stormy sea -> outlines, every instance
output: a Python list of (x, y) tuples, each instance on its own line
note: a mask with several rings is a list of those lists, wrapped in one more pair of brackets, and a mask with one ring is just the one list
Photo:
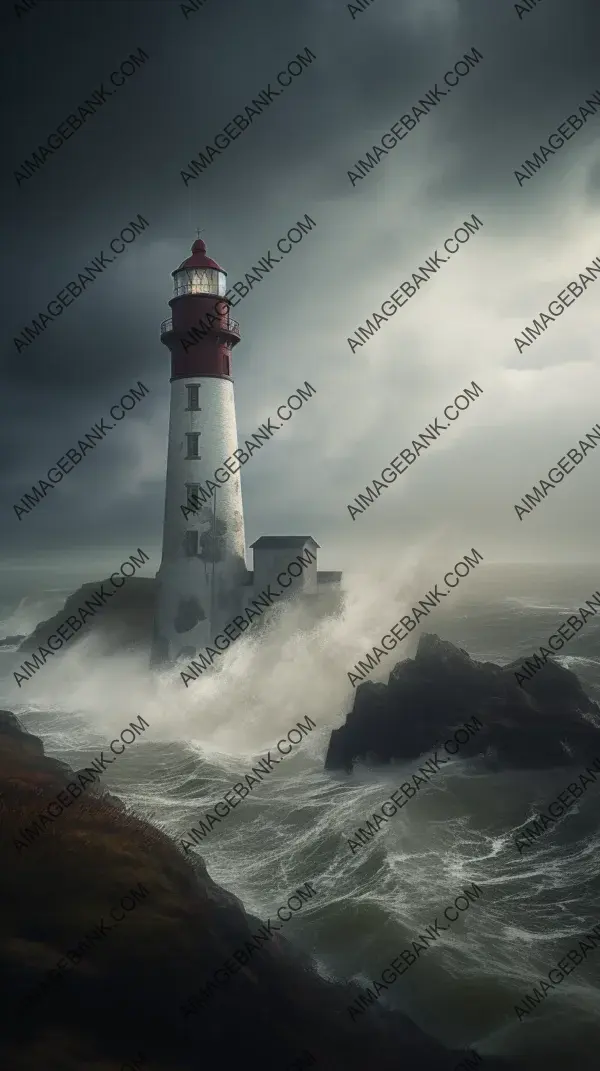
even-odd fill
[[(600, 779), (559, 823), (519, 856), (514, 845), (515, 832), (573, 780), (568, 768), (539, 770), (535, 755), (528, 770), (488, 772), (478, 760), (449, 762), (430, 785), (355, 854), (348, 849), (348, 838), (410, 774), (415, 763), (380, 768), (358, 765), (351, 775), (324, 772), (324, 759), (331, 730), (343, 724), (354, 697), (346, 673), (427, 586), (423, 568), (410, 574), (352, 577), (341, 616), (298, 634), (291, 609), (269, 640), (235, 644), (223, 669), (184, 687), (177, 673), (152, 676), (142, 655), (101, 656), (92, 637), (48, 663), (19, 690), (11, 673), (22, 660), (10, 646), (0, 649), (2, 706), (17, 713), (26, 728), (41, 737), (48, 754), (82, 768), (140, 713), (150, 726), (103, 775), (107, 788), (178, 840), (299, 721), (309, 717), (317, 725), (247, 798), (196, 846), (214, 880), (237, 895), (252, 914), (267, 919), (295, 888), (310, 880), (318, 894), (286, 925), (286, 937), (312, 954), (323, 976), (369, 985), (407, 943), (475, 881), (484, 894), (410, 972), (396, 980), (382, 999), (449, 1046), (471, 1048), (480, 1054), (529, 1055), (549, 1067), (597, 1068), (600, 1049), (600, 950), (589, 955), (535, 1010), (519, 1019), (514, 1007), (600, 919)], [(474, 659), (502, 664), (532, 655), (561, 623), (600, 587), (600, 573), (595, 566), (488, 565), (472, 576), (419, 627), (463, 647)], [(5, 585), (0, 636), (23, 634), (58, 610), (79, 581), (45, 592), (36, 581), (28, 595), (22, 576)], [(600, 624), (595, 618), (555, 657), (578, 675), (588, 696), (600, 702)], [(416, 635), (389, 656), (372, 678), (385, 681), (396, 660), (414, 655)]]

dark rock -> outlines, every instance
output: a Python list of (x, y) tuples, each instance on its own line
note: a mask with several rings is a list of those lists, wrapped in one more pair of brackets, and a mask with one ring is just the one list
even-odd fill
[(0, 639), (0, 647), (9, 646), (14, 646), (25, 638), (24, 635), (15, 635), (9, 636)]
[(26, 732), (15, 714), (6, 710), (0, 710), (0, 733), (5, 737), (10, 737), (18, 741), (20, 750), (26, 750), (31, 753), (39, 755), (44, 755), (44, 750), (42, 742), (38, 737)]
[(551, 660), (520, 688), (513, 673), (521, 668), (521, 661), (502, 667), (493, 663), (472, 661), (468, 653), (435, 635), (422, 635), (415, 657), (395, 664), (387, 684), (367, 681), (359, 685), (345, 725), (332, 731), (325, 764), (327, 769), (351, 771), (356, 760), (378, 763), (412, 760), (441, 746), (456, 728), (476, 715), (485, 726), (460, 748), (461, 757), (479, 756), (492, 768), (542, 768), (589, 762), (600, 749), (600, 707), (587, 696), (575, 674)]
[[(17, 850), (12, 840), (40, 807), (39, 794), (55, 796), (74, 775), (63, 763), (60, 769), (44, 756), (40, 740), (21, 731), (12, 713), (0, 711), (0, 800), (9, 804), (0, 808), (0, 914), (3, 920), (0, 942), (0, 969), (6, 981), (0, 1013), (0, 1065), (12, 1071), (37, 1071), (40, 1067), (79, 1071), (91, 1061), (104, 1071), (119, 1071), (141, 1052), (152, 1055), (140, 1066), (155, 1071), (193, 1071), (208, 1065), (227, 1071), (255, 1066), (264, 1071), (284, 1071), (303, 1051), (310, 1050), (322, 1071), (395, 1071), (399, 1068), (417, 1068), (421, 1071), (451, 1071), (465, 1053), (448, 1051), (400, 1013), (372, 1008), (352, 1024), (345, 1008), (357, 995), (357, 987), (322, 981), (308, 956), (277, 934), (231, 980), (226, 991), (218, 992), (207, 1006), (186, 1020), (179, 1009), (206, 986), (208, 979), (258, 927), (235, 896), (216, 885), (203, 862), (187, 856), (160, 830), (126, 811), (119, 800), (93, 785), (26, 847)], [(147, 894), (119, 925), (110, 923), (110, 931), (82, 953), (80, 943), (102, 921), (109, 923), (111, 907), (140, 882)], [(486, 1071), (506, 1071), (516, 1065), (487, 1056)]]
[(93, 633), (101, 637), (105, 653), (116, 653), (141, 647), (150, 650), (154, 626), (154, 614), (157, 588), (155, 577), (128, 577), (126, 583), (116, 591), (110, 581), (106, 580), (85, 584), (67, 598), (62, 609), (51, 618), (38, 624), (35, 629), (20, 645), (19, 651), (29, 653), (37, 649), (62, 624), (81, 607), (85, 610), (85, 603), (104, 583), (104, 593), (111, 592), (111, 597), (107, 598), (102, 608), (95, 608), (78, 632), (66, 642), (72, 647), (79, 640)]

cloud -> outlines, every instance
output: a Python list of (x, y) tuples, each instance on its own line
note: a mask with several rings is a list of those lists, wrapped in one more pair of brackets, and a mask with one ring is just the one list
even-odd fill
[[(595, 456), (573, 477), (517, 531), (510, 501), (597, 419), (597, 295), (592, 288), (520, 356), (513, 339), (599, 251), (595, 190), (599, 181), (596, 115), (521, 189), (512, 172), (597, 88), (595, 44), (600, 32), (600, 10), (590, 2), (571, 10), (549, 0), (521, 21), (510, 2), (489, 6), (422, 0), (372, 7), (353, 22), (343, 4), (310, 3), (274, 16), (266, 4), (232, 4), (226, 79), (220, 49), (203, 48), (199, 70), (197, 30), (173, 7), (132, 3), (91, 15), (95, 33), (72, 70), (66, 63), (64, 12), (19, 42), (18, 50), (45, 85), (43, 101), (30, 78), (4, 119), (15, 165), (34, 149), (23, 129), (31, 115), (41, 140), (90, 86), (140, 39), (152, 62), (23, 187), (7, 189), (6, 388), (2, 403), (3, 443), (11, 458), (3, 493), (6, 551), (15, 558), (51, 552), (62, 561), (73, 545), (138, 546), (141, 535), (158, 548), (162, 532), (170, 360), (157, 335), (172, 293), (170, 273), (185, 257), (199, 225), (212, 254), (236, 282), (307, 211), (318, 224), (232, 312), (241, 322), (242, 341), (233, 354), (238, 428), (250, 433), (307, 379), (319, 393), (242, 471), (247, 541), (270, 532), (309, 531), (322, 543), (321, 562), (340, 569), (376, 538), (382, 546), (421, 538), (441, 524), (509, 559), (595, 554)], [(20, 525), (11, 506), (138, 378), (149, 384), (152, 396)], [(366, 515), (351, 528), (346, 503), (474, 378), (486, 393)], [(140, 210), (152, 225), (64, 315), (18, 356), (11, 339)], [(307, 45), (318, 58), (187, 190), (179, 170)], [(485, 225), (364, 347), (351, 354), (348, 336), (474, 211)], [(346, 174), (349, 168), (474, 46), (485, 58), (353, 189)], [(223, 32), (209, 5), (195, 18), (205, 43)], [(588, 529), (572, 522), (579, 515), (594, 519)]]

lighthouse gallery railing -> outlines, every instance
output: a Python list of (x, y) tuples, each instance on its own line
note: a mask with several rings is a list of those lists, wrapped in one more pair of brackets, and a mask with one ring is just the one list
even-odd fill
[[(234, 334), (239, 336), (240, 332), (240, 326), (238, 321), (233, 318), (229, 317), (227, 319), (216, 321), (214, 326), (221, 327), (228, 330)], [(160, 331), (161, 336), (171, 331), (173, 327), (172, 322), (172, 316), (162, 321)]]

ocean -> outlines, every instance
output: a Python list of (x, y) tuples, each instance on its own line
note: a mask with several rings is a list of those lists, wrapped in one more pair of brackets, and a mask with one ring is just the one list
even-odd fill
[[(339, 617), (298, 635), (293, 610), (283, 616), (277, 633), (258, 643), (245, 639), (234, 646), (224, 668), (185, 687), (175, 672), (154, 677), (140, 654), (105, 657), (92, 638), (59, 654), (18, 689), (11, 672), (23, 660), (12, 650), (0, 649), (0, 703), (43, 740), (47, 753), (77, 768), (108, 747), (108, 742), (141, 713), (150, 726), (104, 773), (105, 786), (179, 840), (292, 728), (308, 715), (317, 725), (194, 850), (204, 858), (212, 878), (238, 896), (251, 913), (265, 920), (297, 888), (309, 880), (318, 893), (285, 926), (285, 936), (312, 954), (322, 975), (367, 985), (473, 882), (484, 891), (480, 899), (379, 999), (408, 1013), (419, 1026), (449, 1046), (473, 1048), (481, 1054), (528, 1056), (532, 1067), (560, 1068), (575, 1059), (579, 1071), (597, 1068), (600, 1046), (599, 947), (520, 1021), (514, 1008), (600, 920), (600, 783), (592, 786), (560, 822), (520, 856), (514, 846), (514, 832), (574, 780), (566, 768), (489, 772), (477, 761), (453, 760), (366, 845), (352, 855), (347, 841), (416, 766), (415, 762), (377, 769), (359, 765), (351, 776), (323, 771), (330, 730), (342, 724), (354, 697), (346, 673), (382, 634), (427, 587), (420, 579), (408, 582), (399, 570), (398, 584), (352, 577), (346, 607)], [(600, 571), (595, 566), (489, 565), (478, 570), (419, 628), (457, 643), (477, 659), (503, 663), (532, 654), (600, 585)], [(0, 636), (27, 631), (56, 611), (80, 581), (62, 589), (38, 590), (24, 599), (7, 590), (1, 600)], [(593, 618), (556, 658), (577, 673), (589, 695), (600, 702), (600, 623)], [(413, 656), (417, 633), (372, 676), (384, 681), (398, 658)]]

